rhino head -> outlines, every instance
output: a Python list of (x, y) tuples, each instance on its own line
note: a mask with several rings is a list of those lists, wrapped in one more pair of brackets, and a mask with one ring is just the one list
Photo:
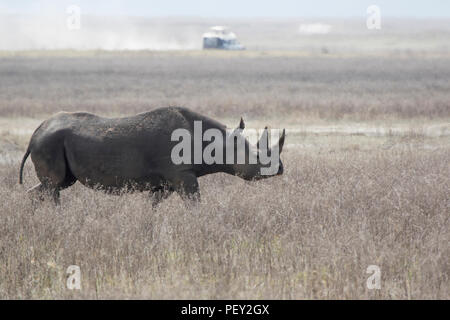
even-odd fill
[[(234, 174), (246, 180), (259, 180), (283, 174), (283, 164), (280, 157), (285, 141), (285, 129), (282, 130), (281, 135), (279, 135), (279, 130), (269, 130), (266, 126), (255, 146), (250, 143), (248, 138), (243, 135), (245, 124), (242, 118), (241, 119), (240, 124), (233, 132), (228, 139), (237, 137), (232, 146), (238, 155), (240, 150), (244, 150), (245, 154), (241, 156), (245, 159), (245, 163), (240, 164), (235, 162), (236, 164), (232, 165)], [(278, 142), (271, 147), (269, 137), (273, 138), (278, 138)], [(238, 140), (241, 140), (241, 147), (239, 144)], [(241, 148), (243, 144), (245, 148)]]

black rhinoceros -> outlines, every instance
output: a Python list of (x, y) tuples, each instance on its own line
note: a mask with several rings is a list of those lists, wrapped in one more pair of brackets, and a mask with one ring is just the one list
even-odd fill
[[(43, 194), (51, 195), (56, 203), (59, 203), (59, 192), (79, 181), (85, 186), (103, 189), (112, 192), (129, 187), (141, 191), (150, 191), (156, 204), (175, 190), (184, 198), (199, 199), (199, 188), (197, 178), (207, 174), (222, 172), (238, 176), (249, 181), (282, 174), (283, 166), (279, 156), (283, 147), (285, 136), (284, 129), (277, 145), (277, 170), (271, 174), (262, 175), (261, 171), (269, 165), (260, 161), (259, 148), (255, 151), (250, 146), (248, 140), (244, 138), (244, 151), (246, 161), (252, 154), (257, 159), (256, 163), (230, 163), (225, 160), (227, 151), (224, 143), (224, 150), (215, 150), (217, 154), (213, 155), (223, 157), (223, 161), (210, 162), (194, 160), (196, 151), (194, 145), (189, 156), (193, 160), (179, 163), (173, 159), (173, 151), (178, 142), (173, 140), (173, 133), (180, 129), (188, 133), (194, 133), (194, 126), (201, 122), (201, 134), (205, 133), (209, 129), (214, 129), (216, 133), (223, 133), (223, 142), (229, 141), (230, 133), (226, 130), (226, 126), (212, 119), (182, 107), (166, 107), (129, 117), (119, 118), (104, 118), (93, 114), (82, 112), (71, 113), (61, 112), (46, 120), (36, 129), (32, 136), (27, 150), (20, 167), (20, 181), (22, 185), (23, 167), (30, 153), (40, 184), (27, 191), (39, 194), (41, 199)], [(267, 128), (258, 143), (268, 145)], [(202, 153), (210, 142), (202, 140), (198, 147)], [(241, 137), (240, 132), (245, 128), (242, 118), (239, 127), (233, 131)], [(236, 151), (238, 141), (232, 148)]]

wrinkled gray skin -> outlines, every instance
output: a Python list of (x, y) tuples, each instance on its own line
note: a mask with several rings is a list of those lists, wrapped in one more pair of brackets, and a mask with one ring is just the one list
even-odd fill
[[(184, 198), (199, 200), (199, 187), (197, 178), (204, 175), (219, 172), (235, 175), (247, 180), (261, 179), (267, 177), (260, 174), (260, 170), (263, 166), (259, 164), (232, 165), (228, 164), (187, 164), (175, 165), (171, 159), (171, 150), (179, 141), (171, 141), (171, 134), (175, 129), (184, 128), (190, 131), (193, 138), (193, 121), (202, 121), (202, 129), (217, 128), (225, 135), (226, 126), (216, 121), (182, 107), (167, 107), (129, 117), (109, 119), (83, 112), (71, 113), (61, 112), (43, 122), (33, 134), (20, 168), (20, 183), (22, 183), (23, 166), (30, 153), (40, 184), (27, 191), (43, 199), (45, 194), (52, 196), (55, 202), (59, 204), (59, 192), (79, 181), (85, 186), (103, 189), (109, 192), (115, 192), (124, 188), (143, 191), (150, 191), (153, 195), (154, 205), (176, 191)], [(280, 153), (284, 142), (284, 131), (279, 143)], [(283, 168), (280, 160), (278, 174), (282, 174)], [(246, 139), (246, 159), (250, 149)], [(245, 127), (241, 118), (240, 129)], [(203, 141), (203, 148), (210, 143)]]

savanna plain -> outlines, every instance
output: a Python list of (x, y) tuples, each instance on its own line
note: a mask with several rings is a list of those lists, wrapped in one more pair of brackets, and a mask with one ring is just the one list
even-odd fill
[[(0, 53), (0, 299), (120, 299), (124, 298), (151, 299), (445, 299), (449, 299), (450, 187), (450, 60), (448, 55), (426, 53), (339, 55), (321, 53), (247, 51), (243, 52), (159, 51), (109, 52), (102, 51), (6, 52)], [(248, 128), (287, 128), (287, 138), (283, 153), (284, 175), (251, 183), (223, 173), (199, 178), (202, 200), (197, 206), (186, 206), (176, 193), (153, 209), (147, 193), (127, 192), (114, 196), (86, 188), (78, 183), (61, 193), (61, 206), (54, 206), (50, 201), (37, 204), (26, 196), (26, 189), (38, 183), (31, 160), (25, 166), (24, 185), (18, 185), (19, 164), (32, 133), (42, 120), (59, 111), (87, 111), (110, 117), (130, 115), (169, 105), (185, 106), (235, 127), (243, 116)], [(67, 269), (69, 265), (79, 265), (81, 272), (81, 290), (67, 290)], [(381, 289), (369, 289), (365, 283), (371, 274), (366, 272), (369, 265), (379, 266), (381, 273)]]

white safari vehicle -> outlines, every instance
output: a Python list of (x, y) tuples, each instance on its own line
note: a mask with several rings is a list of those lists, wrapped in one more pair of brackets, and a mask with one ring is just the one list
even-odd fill
[(221, 26), (214, 26), (216, 27), (211, 27), (209, 32), (203, 34), (203, 49), (213, 49), (234, 50), (243, 50), (246, 48), (238, 42), (235, 34), (229, 31), (228, 28)]

